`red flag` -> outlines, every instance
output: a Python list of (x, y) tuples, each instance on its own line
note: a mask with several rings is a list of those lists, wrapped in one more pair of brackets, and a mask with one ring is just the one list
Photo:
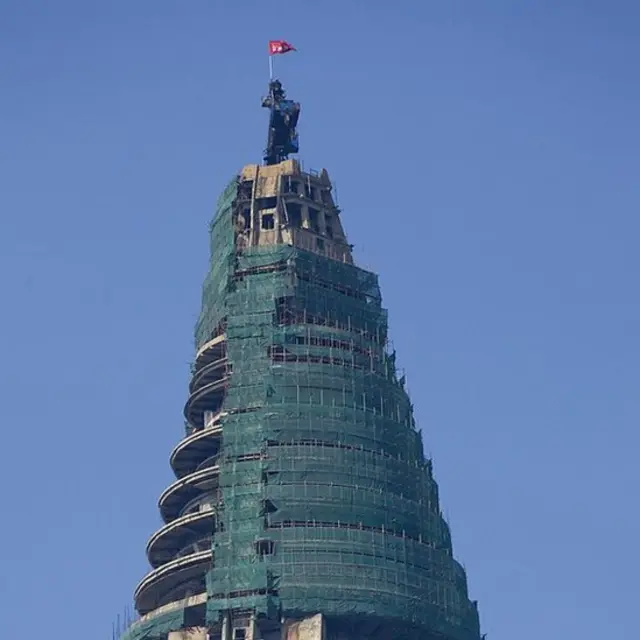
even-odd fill
[(269, 40), (269, 55), (283, 54), (292, 51), (296, 51), (295, 47), (283, 40)]

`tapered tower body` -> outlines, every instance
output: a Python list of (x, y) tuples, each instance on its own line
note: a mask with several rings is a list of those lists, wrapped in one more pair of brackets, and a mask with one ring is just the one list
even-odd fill
[(152, 569), (136, 588), (135, 603), (141, 617), (126, 633), (127, 640), (282, 640), (480, 640), (477, 605), (468, 599), (465, 571), (453, 557), (449, 529), (440, 511), (437, 486), (413, 418), (411, 402), (395, 369), (395, 355), (388, 347), (387, 314), (381, 304), (377, 275), (355, 266), (326, 170), (304, 172), (297, 160), (288, 159), (287, 142), (295, 133), (295, 122), (285, 119), (271, 133), (264, 165), (248, 165), (223, 189), (210, 230), (210, 266), (204, 284), (188, 400), (185, 407), (186, 433), (169, 458), (177, 480), (163, 492), (158, 503), (164, 524), (151, 538), (146, 549)]

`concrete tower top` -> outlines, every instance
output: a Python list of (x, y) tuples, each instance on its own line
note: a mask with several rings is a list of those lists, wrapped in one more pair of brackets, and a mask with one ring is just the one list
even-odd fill
[(289, 159), (273, 165), (246, 165), (240, 173), (237, 201), (240, 210), (236, 222), (236, 247), (241, 250), (247, 247), (285, 244), (323, 255), (334, 260), (352, 263), (351, 247), (348, 243), (339, 216), (340, 212), (334, 201), (331, 181), (325, 168), (319, 172), (304, 172), (297, 160)]

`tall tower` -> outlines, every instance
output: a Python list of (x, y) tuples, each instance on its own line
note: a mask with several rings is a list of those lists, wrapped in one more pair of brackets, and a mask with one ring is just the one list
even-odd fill
[(327, 171), (304, 171), (298, 161), (287, 157), (298, 150), (296, 127), (300, 106), (287, 98), (279, 82), (273, 81), (262, 104), (270, 110), (269, 137), (263, 165), (248, 165), (223, 189), (210, 230), (210, 263), (202, 294), (202, 307), (195, 331), (196, 350), (185, 409), (186, 434), (171, 453), (170, 462), (177, 479), (160, 495), (159, 506), (164, 525), (148, 540), (147, 551), (151, 569), (135, 590), (135, 605), (141, 617), (124, 635), (129, 640), (480, 640), (477, 605), (468, 598), (465, 571), (453, 557), (449, 528), (440, 511), (437, 486), (412, 414), (412, 405), (395, 368), (395, 353), (388, 349), (387, 312), (382, 308), (377, 276), (354, 265)]

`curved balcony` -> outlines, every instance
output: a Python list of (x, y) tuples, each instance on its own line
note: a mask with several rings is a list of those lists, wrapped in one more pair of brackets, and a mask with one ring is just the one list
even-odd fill
[(213, 559), (212, 549), (208, 549), (177, 558), (146, 575), (136, 589), (134, 596), (136, 607), (141, 616), (172, 601), (185, 597), (190, 593), (196, 593), (206, 590), (205, 581), (206, 572), (211, 566)]
[(221, 446), (222, 428), (219, 422), (224, 413), (218, 413), (211, 421), (208, 426), (192, 434), (178, 443), (171, 454), (170, 459), (170, 464), (177, 478), (182, 478), (188, 474), (193, 473), (202, 462), (202, 461), (218, 452)]
[(202, 368), (196, 371), (192, 377), (189, 387), (190, 393), (194, 393), (200, 389), (227, 376), (229, 362), (225, 355), (225, 357), (215, 360), (211, 362)]
[(216, 487), (214, 490), (201, 494), (187, 503), (180, 512), (179, 517), (191, 514), (207, 511), (217, 511), (221, 500), (221, 494)]
[(225, 368), (216, 370), (222, 373), (223, 377), (219, 377), (199, 388), (190, 395), (184, 409), (184, 415), (189, 424), (197, 430), (204, 428), (204, 417), (205, 411), (210, 411), (216, 413), (221, 410), (226, 392), (228, 381)]
[(152, 567), (156, 569), (180, 556), (180, 551), (204, 538), (210, 539), (214, 532), (216, 520), (216, 513), (213, 509), (184, 515), (158, 530), (150, 539), (147, 545), (147, 556)]
[(168, 487), (159, 498), (159, 506), (161, 515), (165, 523), (170, 523), (178, 518), (191, 501), (208, 493), (217, 494), (218, 486), (219, 467), (215, 465), (189, 474), (178, 480)]
[(196, 373), (214, 361), (222, 359), (226, 354), (226, 335), (223, 334), (216, 337), (204, 344), (197, 352), (194, 364), (194, 369)]
[(218, 466), (221, 457), (221, 453), (217, 452), (215, 454), (208, 457), (200, 463), (196, 469), (196, 471), (199, 471)]
[(189, 556), (198, 553), (212, 549), (213, 538), (212, 535), (204, 535), (184, 546), (180, 550), (176, 555), (176, 559)]
[(194, 373), (190, 385), (190, 396), (184, 408), (184, 414), (187, 421), (196, 429), (202, 429), (204, 425), (204, 411), (210, 411), (215, 413), (220, 411), (226, 390), (228, 375), (228, 361), (226, 355), (226, 336), (222, 334), (204, 344), (197, 352), (194, 367)]

